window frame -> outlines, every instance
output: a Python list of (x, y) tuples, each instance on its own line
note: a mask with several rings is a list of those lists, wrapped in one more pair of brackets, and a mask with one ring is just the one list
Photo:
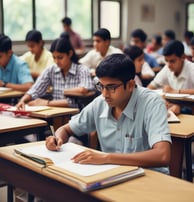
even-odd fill
[(121, 26), (122, 18), (122, 13), (121, 15), (122, 8), (122, 4), (121, 0), (99, 0), (98, 9), (98, 14), (99, 12), (98, 19), (98, 28), (100, 28), (101, 20), (100, 21), (101, 17), (101, 2), (105, 1), (114, 2), (118, 2), (120, 6), (119, 13), (120, 11), (120, 15), (119, 18), (120, 16), (119, 27), (119, 36), (117, 37), (111, 37), (111, 39), (117, 39), (115, 40), (121, 39), (122, 33), (122, 24)]

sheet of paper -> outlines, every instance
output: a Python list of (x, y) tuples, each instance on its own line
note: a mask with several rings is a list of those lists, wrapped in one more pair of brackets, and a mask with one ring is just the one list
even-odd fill
[(82, 164), (74, 163), (71, 159), (72, 157), (81, 152), (84, 151), (82, 148), (72, 143), (67, 143), (63, 145), (59, 151), (49, 151), (46, 147), (45, 145), (41, 145), (37, 146), (29, 147), (21, 149), (20, 150), (25, 153), (28, 154), (32, 154), (37, 155), (42, 157), (46, 157), (51, 159), (57, 167), (59, 167), (65, 169), (83, 176), (88, 176), (96, 174), (113, 168), (118, 167), (118, 165), (96, 165)]

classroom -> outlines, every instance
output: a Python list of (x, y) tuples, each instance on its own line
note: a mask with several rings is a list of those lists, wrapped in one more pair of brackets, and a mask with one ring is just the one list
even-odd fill
[(51, 0), (45, 1), (31, 0), (27, 1), (21, 0), (0, 0), (0, 202), (99, 201), (179, 201), (194, 201), (194, 61), (194, 0), (143, 0)]

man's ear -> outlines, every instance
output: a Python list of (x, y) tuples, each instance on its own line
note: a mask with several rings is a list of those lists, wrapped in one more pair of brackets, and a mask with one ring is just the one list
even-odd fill
[(10, 58), (13, 53), (13, 51), (12, 50), (8, 50), (7, 53), (7, 54)]
[(130, 91), (134, 91), (133, 90), (135, 86), (135, 80), (131, 80), (133, 79), (129, 80), (126, 84), (126, 88), (130, 90)]

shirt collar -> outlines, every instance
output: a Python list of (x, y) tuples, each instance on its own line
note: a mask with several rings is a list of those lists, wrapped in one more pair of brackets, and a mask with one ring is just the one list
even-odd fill
[[(72, 63), (70, 68), (68, 72), (68, 74), (70, 74), (75, 75), (76, 73), (76, 69), (77, 65), (74, 63)], [(61, 72), (61, 69), (57, 66), (56, 70), (55, 68), (55, 73)]]
[(12, 67), (14, 62), (14, 59), (15, 55), (13, 53), (12, 56), (11, 56), (9, 61), (5, 69), (7, 71), (12, 71)]

